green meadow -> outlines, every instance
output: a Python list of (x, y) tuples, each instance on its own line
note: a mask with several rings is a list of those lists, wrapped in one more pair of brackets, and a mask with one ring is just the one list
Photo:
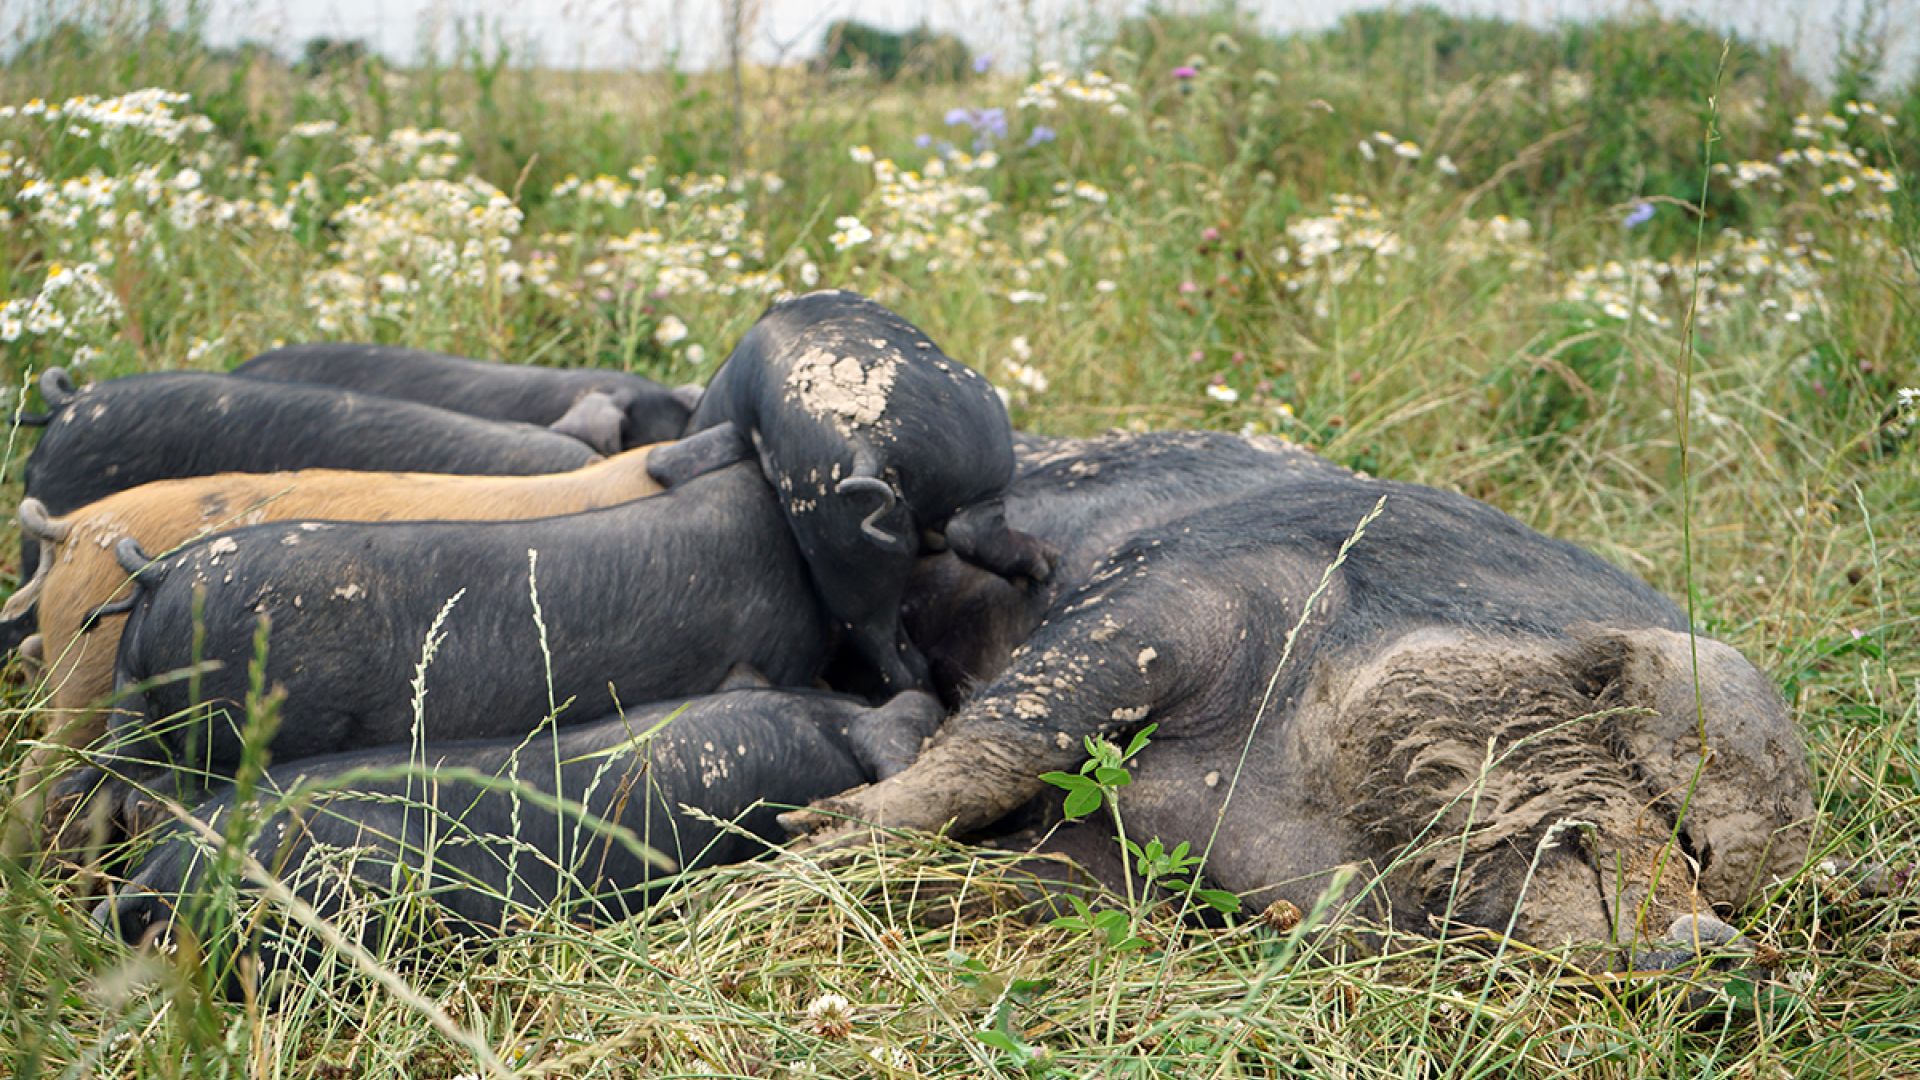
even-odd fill
[[(1054, 435), (1193, 427), (1283, 436), (1358, 470), (1465, 492), (1641, 575), (1772, 675), (1806, 735), (1819, 810), (1814, 858), (1732, 919), (1764, 952), (1771, 976), (1602, 979), (1517, 942), (1406, 940), (1382, 955), (1348, 932), (1315, 933), (1249, 912), (1224, 928), (1185, 924), (1166, 906), (1117, 899), (1117, 934), (1036, 919), (1007, 858), (928, 836), (903, 837), (835, 859), (799, 851), (685, 878), (643, 919), (599, 928), (531, 910), (497, 949), (453, 948), (423, 919), (264, 988), (226, 939), (144, 954), (105, 940), (58, 865), (0, 866), (0, 1072), (24, 1077), (1851, 1076), (1920, 1076), (1920, 412), (1920, 85), (1856, 38), (1831, 79), (1812, 81), (1787, 51), (1654, 17), (1541, 29), (1417, 10), (1352, 16), (1328, 32), (1272, 37), (1231, 14), (1139, 18), (1086, 43), (1085, 63), (875, 72), (798, 66), (697, 74), (546, 71), (478, 35), (450, 59), (404, 65), (353, 52), (295, 66), (258, 50), (208, 47), (195, 27), (41, 27), (0, 66), (0, 372), (8, 415), (38, 407), (37, 376), (58, 365), (82, 382), (153, 370), (222, 370), (280, 343), (354, 338), (532, 363), (621, 367), (673, 384), (704, 380), (772, 298), (823, 284), (855, 288), (894, 307), (1004, 390), (1016, 427)], [(46, 720), (33, 682), (10, 657), (0, 704), (0, 785)], [(231, 887), (211, 901), (326, 944), (340, 932)], [(6, 554), (32, 429), (10, 426), (0, 459)], [(1832, 869), (1865, 858), (1894, 867), (1890, 895), (1867, 894)]]

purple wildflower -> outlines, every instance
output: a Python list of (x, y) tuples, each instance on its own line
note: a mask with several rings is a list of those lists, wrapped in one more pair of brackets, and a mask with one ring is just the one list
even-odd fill
[(1031, 147), (1054, 141), (1057, 137), (1055, 130), (1045, 124), (1034, 126), (1026, 142), (1027, 147)]
[(1196, 68), (1190, 65), (1183, 65), (1174, 68), (1171, 73), (1172, 77), (1179, 80), (1188, 80), (1196, 77), (1198, 73)]
[(975, 58), (972, 65), (973, 71), (978, 74), (982, 74), (986, 72), (991, 68), (994, 58), (992, 54), (984, 54)]
[(975, 149), (983, 149), (997, 139), (1004, 139), (1008, 133), (1008, 123), (1005, 108), (970, 109), (962, 107), (957, 107), (948, 111), (945, 118), (949, 126), (969, 126), (976, 132)]
[(1652, 203), (1645, 201), (1638, 201), (1622, 220), (1623, 227), (1630, 229), (1636, 228), (1652, 219), (1655, 214), (1655, 208)]
[(916, 136), (914, 141), (916, 146), (923, 149), (929, 147), (932, 143), (932, 138), (930, 134), (925, 133), (921, 133)]

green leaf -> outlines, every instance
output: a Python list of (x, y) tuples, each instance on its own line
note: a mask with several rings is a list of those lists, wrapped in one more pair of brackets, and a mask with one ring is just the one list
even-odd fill
[(1040, 775), (1039, 779), (1045, 782), (1069, 791), (1073, 791), (1093, 783), (1082, 776), (1058, 771), (1050, 771)]
[(1095, 782), (1110, 788), (1116, 788), (1126, 786), (1131, 783), (1131, 777), (1128, 771), (1122, 768), (1109, 766), (1101, 766), (1094, 769), (1093, 775)]
[(1098, 810), (1103, 800), (1103, 794), (1097, 786), (1090, 784), (1084, 787), (1071, 790), (1064, 803), (1064, 815), (1071, 820), (1083, 818)]
[(1117, 766), (1121, 764), (1121, 751), (1116, 745), (1110, 742), (1089, 738), (1088, 743), (1089, 755), (1092, 762), (1097, 766)]
[(1131, 759), (1149, 744), (1151, 734), (1157, 730), (1158, 724), (1153, 723), (1145, 726), (1133, 735), (1124, 754), (1124, 759)]
[(1020, 979), (1012, 981), (1009, 985), (1009, 994), (1017, 999), (1025, 1000), (1052, 987), (1055, 981), (1051, 978), (1040, 978), (1036, 979)]
[(1195, 894), (1201, 901), (1216, 910), (1226, 914), (1232, 914), (1240, 911), (1242, 903), (1239, 897), (1230, 891), (1218, 889), (1199, 889)]
[(1024, 1062), (1027, 1052), (1025, 1047), (1011, 1035), (997, 1030), (987, 1030), (974, 1033), (981, 1043), (1002, 1051), (1019, 1061)]
[(1726, 996), (1737, 1009), (1750, 1011), (1755, 1008), (1758, 998), (1758, 987), (1750, 976), (1736, 975), (1727, 979), (1720, 987)]

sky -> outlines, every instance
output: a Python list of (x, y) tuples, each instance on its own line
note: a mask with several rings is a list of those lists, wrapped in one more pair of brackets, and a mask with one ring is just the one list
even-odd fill
[[(547, 66), (595, 68), (652, 68), (674, 58), (685, 68), (713, 66), (725, 57), (724, 0), (170, 0), (176, 7), (192, 2), (209, 11), (209, 35), (222, 43), (247, 39), (267, 42), (286, 55), (296, 55), (302, 42), (316, 36), (363, 39), (390, 57), (404, 61), (432, 42), (445, 54), (462, 30), (484, 25)], [(1146, 6), (1146, 0), (739, 0), (747, 14), (750, 58), (763, 63), (802, 59), (816, 51), (826, 24), (838, 18), (854, 18), (897, 30), (922, 24), (956, 33), (975, 49), (1016, 70), (1034, 58), (1072, 60), (1072, 46), (1096, 30)], [(1460, 14), (1489, 14), (1538, 23), (1646, 9), (1687, 14), (1716, 27), (1728, 27), (1794, 48), (1802, 68), (1817, 77), (1830, 69), (1839, 25), (1856, 21), (1865, 8), (1884, 10), (1896, 77), (1911, 77), (1920, 51), (1920, 0), (1432, 0), (1441, 9)], [(1324, 28), (1348, 11), (1385, 6), (1378, 0), (1241, 0), (1238, 6), (1268, 30)], [(46, 11), (75, 6), (143, 8), (144, 0), (0, 0), (0, 25), (10, 29)], [(1160, 0), (1160, 8), (1204, 10), (1218, 5), (1218, 0)]]

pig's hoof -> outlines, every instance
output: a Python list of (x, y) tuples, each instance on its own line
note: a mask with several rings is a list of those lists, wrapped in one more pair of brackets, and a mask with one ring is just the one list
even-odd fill
[(1700, 961), (1709, 961), (1717, 969), (1742, 965), (1752, 958), (1754, 946), (1733, 927), (1710, 915), (1684, 915), (1674, 920), (1665, 939), (1648, 949), (1637, 950), (1631, 955), (1630, 966), (1633, 971), (1652, 972), (1673, 970)]
[(92, 922), (103, 931), (130, 946), (142, 948), (161, 943), (173, 926), (174, 906), (159, 894), (143, 887), (129, 885), (119, 889), (110, 889), (91, 914)]
[(777, 821), (791, 836), (809, 836), (845, 826), (858, 819), (857, 804), (846, 796), (863, 789), (857, 788), (841, 795), (818, 800), (809, 806), (778, 815)]
[(789, 836), (798, 837), (806, 836), (824, 829), (834, 820), (809, 808), (784, 812), (777, 816), (777, 821)]
[(103, 790), (107, 781), (105, 774), (97, 768), (84, 768), (58, 778), (50, 785), (43, 810), (43, 835), (56, 838), (53, 849), (60, 850), (78, 842), (77, 838), (85, 835), (86, 825), (90, 817), (100, 814), (112, 802)]
[(791, 841), (787, 846), (788, 851), (803, 856), (817, 865), (826, 866), (841, 865), (860, 852), (869, 849), (876, 837), (870, 831), (853, 827), (836, 821), (833, 827), (828, 827)]

